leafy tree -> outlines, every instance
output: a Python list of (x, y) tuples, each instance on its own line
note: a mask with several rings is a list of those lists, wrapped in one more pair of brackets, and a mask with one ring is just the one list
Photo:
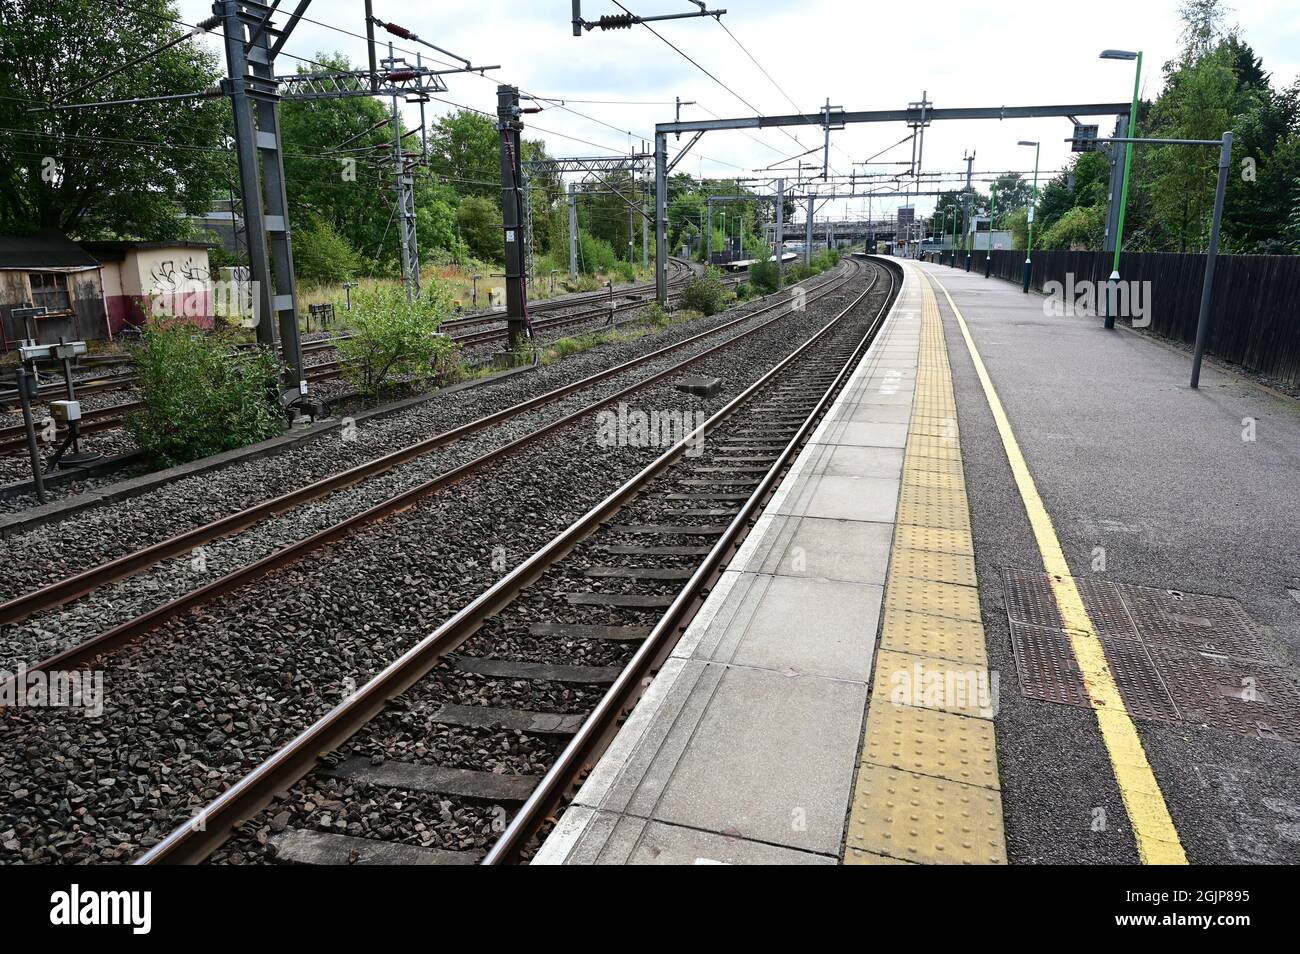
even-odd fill
[[(363, 256), (368, 268), (393, 274), (397, 273), (400, 252), (392, 219), (394, 192), (386, 156), (394, 138), (394, 129), (386, 120), (389, 114), (379, 101), (368, 96), (333, 100), (283, 101), (280, 109), (287, 191), (294, 225), (309, 217), (332, 228)], [(354, 67), (343, 55), (318, 52), (314, 58), (325, 66), (343, 71)], [(298, 72), (321, 72), (322, 66), (299, 63)], [(417, 196), (417, 211), (423, 207)]]
[(122, 63), (183, 35), (183, 29), (167, 20), (178, 13), (170, 0), (147, 0), (107, 7), (99, 0), (0, 0), (0, 130), (0, 182), (0, 231), (13, 232), (52, 227), (86, 238), (122, 236), (159, 240), (184, 236), (189, 226), (180, 213), (203, 214), (229, 172), (229, 157), (222, 146), (230, 109), (223, 100), (178, 100), (62, 111), (27, 112), (38, 103), (123, 100), (166, 92), (193, 92), (214, 86), (223, 74), (214, 56), (197, 43), (184, 42), (79, 92), (73, 91)]
[(362, 265), (361, 257), (342, 235), (327, 221), (313, 219), (304, 226), (294, 229), (292, 239), (295, 272), (300, 281), (321, 284), (336, 284), (353, 279), (360, 274)]
[(490, 199), (470, 196), (461, 200), (456, 215), (460, 235), (472, 253), (481, 259), (494, 262), (504, 261), (504, 236), (502, 226), (502, 214), (497, 204)]
[(428, 139), (431, 169), (440, 176), (450, 179), (466, 193), (486, 196), (500, 193), (500, 146), (499, 135), (492, 120), (484, 115), (466, 110), (459, 110), (440, 117), (430, 128)]
[(1027, 208), (1022, 207), (1008, 212), (1002, 223), (1005, 229), (1011, 232), (1012, 248), (1023, 250), (1027, 248), (1028, 224)]
[(1046, 249), (1100, 249), (1103, 241), (1106, 209), (1104, 205), (1076, 206), (1068, 210), (1053, 224), (1036, 233), (1035, 246)]

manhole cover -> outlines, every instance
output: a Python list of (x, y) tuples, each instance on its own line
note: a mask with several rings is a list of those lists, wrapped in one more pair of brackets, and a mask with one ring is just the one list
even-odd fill
[[(1111, 673), (1129, 711), (1136, 716), (1171, 722), (1183, 721), (1258, 737), (1300, 743), (1300, 683), (1295, 672), (1278, 665), (1259, 631), (1235, 599), (1077, 578), (1073, 579), (1100, 639)], [(1024, 696), (1067, 705), (1097, 707), (1085, 688), (1069, 634), (1063, 627), (1049, 575), (1004, 567), (1003, 576), (1013, 652)]]
[(1265, 662), (1275, 661), (1240, 603), (1232, 599), (1172, 590), (1161, 590), (1128, 585), (1116, 585), (1141, 638), (1148, 643)]
[[(1062, 630), (1011, 623), (1013, 650), (1023, 693), (1027, 696), (1057, 703), (1094, 708), (1075, 658), (1069, 634)], [(1108, 664), (1126, 707), (1132, 714), (1165, 721), (1177, 721), (1178, 713), (1159, 673), (1140, 641), (1111, 639), (1101, 640)]]
[(1217, 728), (1272, 739), (1300, 743), (1300, 694), (1292, 673), (1284, 669), (1259, 663), (1188, 652), (1171, 648), (1150, 647), (1150, 651), (1184, 720)]
[(1011, 622), (1040, 627), (1059, 629), (1063, 626), (1049, 577), (1045, 574), (1009, 568), (1002, 570), (1008, 617)]

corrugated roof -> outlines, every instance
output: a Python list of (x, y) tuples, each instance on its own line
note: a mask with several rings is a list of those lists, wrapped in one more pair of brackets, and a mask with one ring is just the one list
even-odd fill
[(93, 255), (55, 230), (44, 230), (35, 234), (22, 236), (0, 236), (0, 269), (38, 270), (44, 268), (62, 268), (95, 267), (99, 264)]

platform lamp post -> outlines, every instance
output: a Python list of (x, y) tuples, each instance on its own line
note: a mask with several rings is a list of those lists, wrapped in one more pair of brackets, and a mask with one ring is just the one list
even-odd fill
[(988, 227), (987, 247), (985, 265), (985, 279), (989, 278), (991, 274), (991, 258), (993, 247), (993, 242), (992, 235), (996, 210), (996, 182), (991, 187), (991, 203)]
[(1017, 143), (1021, 146), (1033, 146), (1035, 150), (1035, 163), (1032, 194), (1027, 215), (1028, 232), (1027, 237), (1027, 249), (1023, 277), (1023, 292), (1028, 293), (1030, 285), (1032, 266), (1031, 256), (1032, 252), (1034, 213), (1037, 200), (1037, 186), (1040, 150), (1040, 143), (1035, 141), (1026, 141), (1022, 140)]
[[(1127, 195), (1133, 155), (1133, 143), (1125, 143), (1125, 151), (1120, 199), (1117, 218), (1112, 272), (1109, 276), (1105, 306), (1104, 328), (1113, 329), (1115, 324), (1113, 301), (1117, 282), (1120, 278), (1119, 265), (1122, 246)], [(1136, 60), (1136, 69), (1127, 134), (1131, 138), (1137, 137), (1136, 114), (1139, 92), (1143, 52), (1108, 49), (1099, 54), (1101, 59)]]

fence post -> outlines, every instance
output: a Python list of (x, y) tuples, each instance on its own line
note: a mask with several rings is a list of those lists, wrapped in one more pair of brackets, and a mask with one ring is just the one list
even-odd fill
[(1223, 133), (1210, 241), (1207, 253), (1198, 320), (1190, 387), (1198, 390), (1203, 353), (1208, 332), (1209, 312), (1212, 296), (1221, 222), (1228, 171), (1231, 161), (1233, 134), (1229, 131)]

